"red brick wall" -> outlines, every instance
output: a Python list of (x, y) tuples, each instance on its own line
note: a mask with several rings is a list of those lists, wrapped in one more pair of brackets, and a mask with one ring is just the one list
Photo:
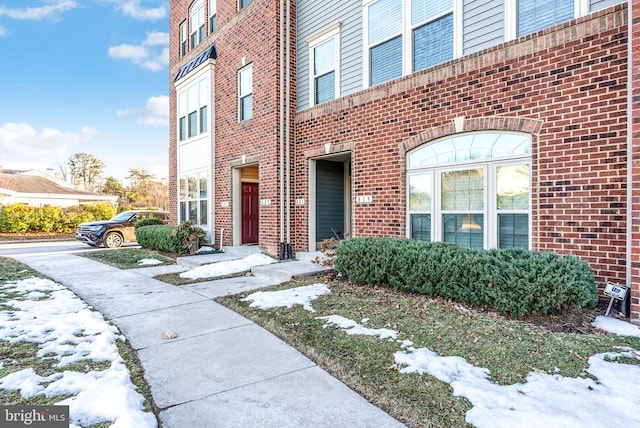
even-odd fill
[[(589, 261), (599, 281), (612, 280), (623, 282), (625, 278), (626, 141), (627, 43), (626, 6), (620, 5), (470, 56), (300, 112), (296, 119), (296, 198), (308, 198), (308, 157), (322, 155), (325, 142), (337, 145), (332, 151), (351, 150), (353, 199), (352, 236), (406, 236), (405, 153), (411, 141), (425, 141), (454, 132), (453, 119), (460, 116), (466, 116), (466, 129), (523, 129), (533, 133), (532, 172), (532, 244), (534, 249), (574, 254)], [(307, 207), (296, 207), (296, 249), (307, 249)], [(354, 203), (357, 195), (373, 195), (374, 202), (367, 204)]]
[[(217, 31), (207, 37), (205, 41), (182, 59), (178, 59), (179, 25), (188, 15), (188, 8), (192, 1), (171, 1), (170, 58), (171, 76), (175, 76), (180, 67), (186, 64), (205, 48), (215, 41), (218, 57), (215, 63), (215, 81), (213, 86), (215, 119), (215, 163), (214, 167), (215, 223), (216, 239), (221, 228), (225, 228), (224, 245), (231, 245), (233, 241), (232, 209), (233, 205), (232, 184), (233, 167), (243, 166), (242, 161), (244, 155), (246, 164), (259, 164), (259, 199), (269, 199), (272, 204), (260, 207), (260, 247), (272, 254), (278, 254), (280, 239), (279, 134), (279, 24), (280, 2), (275, 0), (254, 0), (241, 11), (237, 12), (237, 0), (217, 0)], [(253, 64), (253, 119), (238, 123), (238, 98), (237, 73), (243, 66), (243, 57), (246, 65)], [(170, 178), (172, 220), (177, 218), (176, 183), (176, 108), (175, 91), (171, 81)], [(228, 203), (227, 207), (221, 207), (221, 203)], [(296, 57), (292, 54), (292, 65)], [(295, 35), (295, 25), (291, 30)], [(291, 45), (295, 47), (295, 37)], [(292, 11), (295, 17), (295, 7)], [(292, 83), (295, 88), (295, 78)]]
[(632, 155), (632, 179), (631, 183), (632, 213), (630, 230), (631, 234), (631, 252), (630, 256), (631, 264), (630, 268), (631, 280), (631, 318), (633, 322), (640, 324), (640, 0), (630, 1), (632, 18), (632, 57), (631, 70), (633, 77), (631, 84), (632, 96), (631, 108), (633, 120), (631, 124), (632, 128), (632, 145), (631, 149)]

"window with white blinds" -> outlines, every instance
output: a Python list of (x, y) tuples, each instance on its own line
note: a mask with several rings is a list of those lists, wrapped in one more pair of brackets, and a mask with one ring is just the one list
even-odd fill
[(523, 36), (566, 21), (571, 20), (574, 16), (574, 0), (518, 0), (517, 4), (518, 36)]

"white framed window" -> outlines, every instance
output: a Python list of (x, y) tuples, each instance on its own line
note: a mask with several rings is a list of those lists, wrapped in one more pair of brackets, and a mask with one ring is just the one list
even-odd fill
[(186, 21), (183, 21), (180, 25), (179, 30), (180, 36), (179, 57), (183, 57), (187, 52), (187, 30)]
[(441, 63), (459, 56), (462, 50), (460, 33), (462, 0), (364, 0), (365, 56), (364, 62), (366, 86), (373, 86)]
[(332, 100), (340, 96), (340, 62), (339, 58), (340, 50), (340, 23), (331, 26), (319, 34), (307, 39), (309, 45), (310, 71), (310, 104), (311, 106)]
[(505, 27), (505, 40), (512, 40), (570, 20), (618, 3), (623, 3), (623, 0), (607, 0), (603, 1), (587, 0), (519, 0), (516, 2), (507, 1), (504, 5)]
[(239, 0), (238, 6), (239, 10), (240, 10), (248, 6), (251, 1), (252, 0)]
[(216, 0), (209, 0), (209, 32), (212, 33), (216, 31), (217, 29), (217, 7)]
[(473, 132), (443, 138), (415, 149), (407, 154), (407, 237), (424, 241), (438, 241), (455, 243), (468, 248), (530, 248), (530, 229), (531, 135), (509, 132)]
[(529, 34), (565, 21), (571, 20), (575, 16), (576, 0), (517, 0), (517, 37)]
[(209, 112), (208, 106), (210, 102), (209, 79), (203, 78), (189, 85), (177, 92), (178, 136), (178, 141), (184, 141), (207, 132), (209, 128), (208, 124), (209, 120), (208, 116)]
[(200, 171), (181, 176), (179, 179), (179, 223), (190, 221), (199, 226), (206, 226), (208, 223), (208, 197), (209, 193), (208, 174), (206, 171)]
[(204, 40), (205, 36), (205, 15), (204, 0), (198, 0), (190, 7), (190, 48), (192, 49), (198, 45)]
[(240, 122), (251, 119), (253, 116), (253, 66), (251, 64), (238, 71), (238, 102), (239, 120)]

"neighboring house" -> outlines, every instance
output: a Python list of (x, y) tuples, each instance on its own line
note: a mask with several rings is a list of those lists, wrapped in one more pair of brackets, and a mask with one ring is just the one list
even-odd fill
[(65, 184), (58, 181), (53, 177), (38, 171), (10, 171), (4, 170), (0, 175), (0, 205), (19, 203), (35, 207), (50, 206), (57, 206), (62, 207), (86, 204), (109, 203), (113, 205), (117, 204), (118, 197), (77, 190)]
[(640, 94), (640, 70), (631, 66), (640, 62), (640, 31), (628, 31), (629, 16), (640, 16), (640, 0), (324, 0), (172, 0), (170, 24), (170, 210), (174, 221), (194, 220), (226, 245), (254, 244), (283, 259), (298, 251), (313, 251), (330, 236), (395, 236), (430, 241), (447, 241), (474, 248), (524, 248), (575, 255), (590, 262), (600, 287), (608, 280), (631, 286), (632, 319), (640, 323), (640, 175), (640, 124), (630, 124), (629, 110), (640, 116), (640, 101), (631, 98), (630, 85)]

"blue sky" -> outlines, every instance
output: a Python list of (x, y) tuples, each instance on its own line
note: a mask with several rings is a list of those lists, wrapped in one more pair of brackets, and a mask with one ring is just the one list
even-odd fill
[(104, 175), (124, 180), (130, 168), (143, 169), (155, 174), (157, 179), (168, 178), (168, 40), (169, 0), (0, 0), (0, 167), (7, 169), (33, 169), (58, 171), (71, 155), (81, 152), (90, 153), (105, 163)]

